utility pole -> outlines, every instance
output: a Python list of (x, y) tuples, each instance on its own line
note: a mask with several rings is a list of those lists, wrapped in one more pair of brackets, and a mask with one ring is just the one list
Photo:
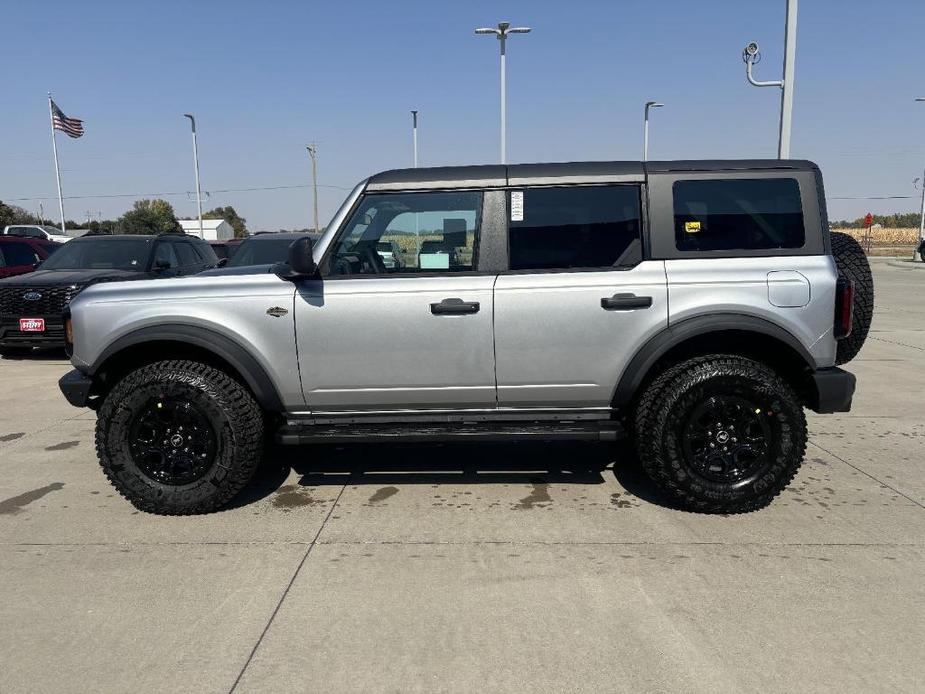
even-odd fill
[(418, 168), (418, 145), (417, 132), (418, 110), (411, 110), (412, 118), (412, 129), (413, 151), (413, 167)]
[(648, 161), (649, 128), (649, 112), (651, 108), (663, 107), (665, 104), (653, 101), (649, 101), (645, 103), (644, 118), (644, 142), (643, 161)]
[(529, 33), (532, 29), (528, 27), (511, 27), (509, 22), (499, 22), (497, 28), (480, 28), (475, 30), (476, 34), (496, 35), (500, 43), (500, 122), (501, 126), (500, 145), (501, 163), (506, 164), (506, 42), (508, 34)]
[(196, 125), (194, 116), (190, 114), (184, 114), (184, 116), (190, 119), (192, 131), (194, 160), (197, 196), (198, 215), (200, 238), (204, 238), (203, 225), (202, 200), (199, 169), (197, 137)]
[(311, 144), (306, 146), (311, 159), (312, 169), (313, 203), (313, 210), (314, 228), (315, 232), (319, 232), (318, 203), (317, 183), (316, 162), (317, 144), (313, 141)]
[[(913, 253), (913, 259), (919, 247), (925, 239), (925, 171), (923, 171), (923, 176), (921, 184), (922, 188), (919, 237), (919, 243)], [(918, 97), (914, 100), (917, 102), (925, 102), (925, 97)], [(925, 261), (925, 257), (920, 256), (920, 260)]]
[(790, 157), (791, 126), (792, 119), (794, 72), (798, 7), (798, 0), (787, 0), (785, 32), (785, 43), (783, 67), (783, 79), (771, 81), (761, 81), (755, 80), (752, 74), (753, 65), (761, 60), (758, 42), (750, 42), (745, 48), (742, 56), (746, 66), (746, 75), (749, 83), (757, 87), (779, 87), (781, 91), (781, 100), (778, 153), (778, 159), (785, 159)]

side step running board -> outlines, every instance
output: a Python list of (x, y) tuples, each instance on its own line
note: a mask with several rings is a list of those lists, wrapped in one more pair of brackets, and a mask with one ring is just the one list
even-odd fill
[(390, 424), (314, 424), (308, 418), (304, 424), (290, 420), (278, 430), (276, 439), (279, 444), (294, 445), (317, 443), (358, 443), (368, 441), (382, 442), (483, 441), (493, 442), (527, 440), (554, 441), (616, 441), (625, 436), (624, 427), (618, 422), (609, 420), (595, 421), (489, 422)]

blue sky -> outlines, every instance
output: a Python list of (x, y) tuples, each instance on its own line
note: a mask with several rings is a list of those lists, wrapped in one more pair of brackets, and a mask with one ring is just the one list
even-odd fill
[[(410, 108), (420, 109), (420, 164), (492, 163), (498, 159), (498, 41), (473, 34), (474, 28), (504, 20), (533, 27), (533, 34), (511, 38), (508, 53), (508, 155), (511, 162), (641, 158), (643, 102), (654, 98), (667, 104), (652, 115), (650, 159), (775, 157), (779, 91), (747, 86), (739, 52), (749, 39), (759, 40), (764, 58), (756, 70), (758, 79), (778, 79), (781, 68), (785, 0), (652, 0), (492, 2), (407, 1), (297, 2), (224, 0), (109, 2), (86, 0), (81, 3), (6, 1), (0, 59), (4, 100), (0, 116), (0, 198), (36, 211), (43, 197), (46, 214), (58, 215), (45, 93), (50, 89), (66, 114), (84, 119), (88, 134), (78, 141), (58, 135), (65, 196), (106, 196), (65, 200), (67, 217), (85, 219), (87, 210), (117, 216), (137, 197), (165, 192), (180, 216), (194, 216), (191, 144), (185, 111), (198, 116), (202, 183), (205, 190), (308, 185), (310, 166), (304, 144), (318, 140), (321, 218), (326, 221), (353, 183), (375, 171), (411, 165)], [(916, 211), (918, 200), (842, 201), (841, 196), (916, 195), (911, 183), (925, 165), (925, 105), (912, 100), (925, 94), (921, 49), (925, 4), (919, 0), (802, 0), (799, 15), (792, 156), (819, 162), (825, 177), (831, 218), (856, 217), (867, 211)], [(233, 204), (255, 230), (309, 225), (312, 203), (308, 187), (286, 189), (212, 194), (207, 206)]]

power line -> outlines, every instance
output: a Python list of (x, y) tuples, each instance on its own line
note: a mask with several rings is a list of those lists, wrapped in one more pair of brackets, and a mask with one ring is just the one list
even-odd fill
[[(86, 195), (78, 196), (65, 196), (65, 199), (95, 199), (118, 198), (151, 197), (188, 196), (187, 190), (180, 192), (154, 192)], [(272, 190), (302, 189), (309, 188), (309, 184), (290, 185), (223, 189), (217, 189), (205, 192), (210, 194), (265, 191)], [(44, 200), (54, 196), (40, 196), (36, 197), (6, 198), (9, 202), (24, 202)], [(354, 188), (340, 186), (319, 184), (319, 187), (349, 191)]]

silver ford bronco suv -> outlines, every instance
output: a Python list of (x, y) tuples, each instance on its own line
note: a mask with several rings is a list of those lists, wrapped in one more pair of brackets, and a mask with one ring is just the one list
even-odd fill
[(280, 443), (541, 440), (632, 440), (639, 461), (656, 486), (679, 508), (730, 514), (764, 507), (793, 479), (804, 457), (807, 435), (804, 407), (822, 413), (849, 411), (856, 379), (836, 366), (853, 358), (865, 340), (873, 308), (873, 284), (865, 255), (850, 237), (829, 231), (820, 171), (808, 160), (609, 162), (472, 166), (386, 171), (357, 184), (319, 241), (304, 237), (291, 243), (288, 262), (250, 273), (93, 285), (74, 298), (64, 314), (73, 370), (61, 379), (60, 388), (71, 404), (97, 409), (96, 446), (102, 468), (116, 489), (139, 509), (164, 515), (211, 512), (228, 503), (255, 475), (268, 437)]

